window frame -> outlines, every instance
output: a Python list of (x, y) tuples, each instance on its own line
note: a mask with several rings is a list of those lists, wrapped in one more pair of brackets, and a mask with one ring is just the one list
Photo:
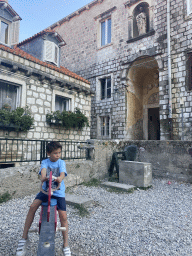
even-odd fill
[[(21, 106), (21, 97), (22, 93), (21, 95), (22, 90), (21, 89), (21, 85), (15, 84), (7, 81), (1, 80), (0, 79), (0, 84), (2, 84), (3, 82), (4, 86), (12, 86), (16, 87), (16, 94), (14, 106), (12, 106), (11, 110), (15, 110), (16, 108)], [(3, 99), (1, 103), (1, 99), (2, 97), (0, 93), (0, 109), (2, 109), (3, 105)], [(0, 87), (0, 91), (1, 93), (1, 89)], [(13, 100), (12, 101), (13, 103)]]
[[(100, 46), (102, 47), (107, 45), (111, 43), (112, 41), (112, 21), (111, 16), (110, 16), (106, 18), (101, 20), (100, 23)], [(103, 41), (102, 32), (103, 32), (102, 28), (102, 24), (106, 25), (105, 26), (104, 29), (105, 27), (104, 32), (104, 43), (102, 43)], [(109, 35), (109, 26), (110, 28), (110, 38)], [(110, 27), (109, 24), (109, 19), (110, 21)]]
[[(58, 66), (59, 62), (59, 48), (56, 43), (49, 40), (45, 40), (44, 43), (44, 61), (46, 61), (54, 64)], [(47, 51), (50, 50), (51, 52), (51, 54)], [(49, 49), (48, 48), (48, 47), (52, 49), (51, 50)], [(48, 56), (49, 55), (51, 56)]]
[(186, 63), (186, 83), (189, 91), (190, 90), (191, 92), (192, 88), (192, 52), (188, 52), (186, 58), (187, 58)]
[[(55, 111), (59, 111), (58, 110), (61, 112), (66, 111), (70, 111), (71, 109), (71, 98), (66, 97), (56, 94), (55, 97)], [(61, 104), (61, 110), (60, 108), (58, 109), (57, 110), (56, 101), (57, 97), (61, 98), (64, 100), (62, 101), (61, 102), (62, 106)], [(66, 103), (66, 108), (64, 102), (65, 100), (67, 104)]]
[[(96, 78), (96, 100), (97, 102), (108, 101), (112, 100), (113, 92), (113, 74), (110, 74), (106, 75), (100, 76)], [(110, 90), (110, 97), (107, 97), (107, 79), (109, 79), (109, 77), (111, 81)], [(106, 97), (102, 98), (102, 80), (104, 80), (105, 78), (105, 96)]]
[[(109, 46), (113, 44), (113, 11), (114, 13), (117, 9), (116, 5), (115, 7), (114, 5), (113, 7), (101, 13), (95, 17), (94, 18), (97, 23), (97, 50), (99, 50), (105, 47)], [(109, 42), (102, 45), (102, 38), (101, 33), (102, 35), (101, 24), (105, 21), (110, 19), (111, 20), (110, 25), (110, 44)]]
[[(0, 18), (0, 43), (5, 45), (9, 45), (10, 43), (10, 36), (11, 26), (11, 22), (1, 17)], [(8, 25), (8, 33), (7, 38), (8, 36), (7, 40), (7, 44), (6, 42), (2, 42), (1, 39), (1, 26), (2, 22)]]
[(188, 15), (192, 14), (192, 3), (189, 2), (192, 0), (188, 0), (186, 1), (187, 3), (187, 15)]
[[(110, 77), (101, 78), (100, 81), (100, 89), (101, 93), (100, 98), (102, 100), (106, 100), (111, 98), (111, 77), (109, 76)], [(108, 86), (108, 82), (110, 81), (110, 86)]]
[(70, 100), (70, 104), (69, 109), (68, 111), (72, 111), (73, 113), (74, 109), (74, 95), (70, 94), (66, 92), (64, 92), (57, 90), (53, 90), (52, 99), (52, 110), (53, 112), (56, 111), (55, 104), (56, 96), (57, 96), (69, 99)]
[[(97, 125), (98, 123), (97, 130), (97, 135), (98, 133), (97, 138), (100, 139), (111, 139), (111, 115), (99, 115), (97, 118)], [(106, 123), (103, 125), (101, 124)]]

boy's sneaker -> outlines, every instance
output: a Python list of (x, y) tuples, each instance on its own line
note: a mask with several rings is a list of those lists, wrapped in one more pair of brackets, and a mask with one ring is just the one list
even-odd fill
[(29, 243), (29, 239), (25, 240), (26, 239), (23, 239), (19, 240), (17, 249), (16, 254), (16, 256), (25, 256), (26, 254), (26, 249)]
[(69, 247), (62, 248), (63, 251), (63, 255), (66, 256), (71, 256), (71, 252)]

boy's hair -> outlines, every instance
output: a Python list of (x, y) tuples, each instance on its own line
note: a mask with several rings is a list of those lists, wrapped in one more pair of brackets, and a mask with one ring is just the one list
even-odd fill
[(51, 141), (51, 142), (47, 144), (46, 149), (47, 153), (51, 153), (51, 152), (60, 148), (62, 151), (62, 146), (59, 142), (55, 141)]

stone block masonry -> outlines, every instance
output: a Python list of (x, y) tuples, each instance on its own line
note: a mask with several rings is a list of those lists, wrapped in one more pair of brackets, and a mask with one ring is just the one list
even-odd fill
[[(34, 61), (26, 60), (25, 58), (16, 56), (12, 53), (8, 53), (4, 50), (0, 50), (0, 58), (6, 63), (9, 63), (11, 59), (11, 65), (1, 65), (0, 70), (0, 80), (7, 81), (7, 83), (14, 84), (20, 89), (17, 96), (20, 100), (19, 106), (25, 108), (27, 105), (34, 119), (34, 125), (28, 132), (18, 132), (14, 131), (0, 130), (0, 137), (7, 138), (16, 138), (38, 140), (66, 140), (85, 141), (90, 138), (90, 127), (85, 127), (81, 130), (75, 129), (70, 129), (70, 130), (52, 125), (46, 124), (46, 114), (55, 111), (55, 99), (56, 95), (65, 97), (70, 100), (70, 110), (73, 111), (78, 107), (84, 115), (85, 114), (90, 123), (91, 115), (91, 102), (90, 87), (89, 83), (83, 82), (75, 78), (70, 77), (57, 71), (47, 67), (45, 73), (45, 66), (35, 64), (38, 67), (30, 68)], [(13, 63), (19, 67), (17, 72), (13, 72), (11, 66)], [(82, 89), (81, 90), (73, 89), (75, 86)], [(73, 88), (69, 88), (68, 84), (73, 85)], [(25, 61), (25, 66), (20, 65)]]
[(133, 161), (121, 161), (119, 165), (119, 182), (122, 183), (136, 186), (137, 187), (141, 187), (146, 188), (151, 186), (152, 184), (152, 170), (151, 165), (150, 163), (146, 163)]
[[(97, 93), (100, 85), (97, 79), (103, 76), (113, 75), (113, 83), (112, 100), (105, 101), (101, 100), (100, 103), (96, 98), (96, 94), (92, 99), (92, 107), (91, 138), (99, 138), (99, 117), (108, 113), (111, 118), (111, 137), (108, 139), (119, 139), (123, 137), (125, 139), (138, 139), (131, 136), (131, 129), (128, 129), (129, 114), (130, 110), (127, 91), (133, 81), (128, 77), (128, 73), (135, 60), (141, 59), (147, 56), (153, 56), (158, 63), (159, 99), (158, 105), (159, 109), (161, 140), (170, 139), (170, 135), (166, 125), (163, 124), (167, 122), (169, 111), (168, 104), (169, 100), (168, 93), (167, 45), (167, 1), (145, 1), (149, 6), (150, 24), (150, 28), (155, 33), (141, 38), (133, 38), (131, 32), (131, 26), (133, 11), (142, 2), (138, 1), (132, 1), (126, 5), (124, 0), (118, 0), (106, 1), (101, 3), (95, 2), (88, 10), (81, 12), (54, 28), (65, 40), (67, 44), (62, 50), (61, 62), (68, 68), (86, 78), (91, 82), (91, 88)], [(192, 51), (191, 42), (191, 26), (192, 15), (187, 15), (187, 1), (170, 0), (171, 48), (172, 70), (172, 89), (173, 132), (173, 139), (178, 140), (183, 136), (184, 140), (191, 140), (191, 125), (190, 114), (192, 110), (190, 103), (192, 92), (187, 83), (187, 53)], [(108, 14), (111, 18), (112, 23), (111, 28), (112, 33), (111, 43), (100, 47), (100, 21), (105, 18), (105, 13), (114, 7), (114, 11)], [(181, 107), (180, 98), (183, 98), (185, 106), (189, 104), (188, 108)], [(120, 103), (124, 104), (123, 114), (118, 108)], [(183, 132), (181, 126), (181, 114), (183, 108)], [(144, 139), (143, 134), (146, 132), (141, 130), (139, 138)], [(118, 98), (114, 99), (115, 93), (118, 89)], [(119, 124), (122, 124), (123, 130), (118, 130)], [(135, 90), (144, 87), (142, 83)], [(148, 65), (143, 65), (144, 70)], [(73, 36), (71, 36), (71, 31), (73, 31)], [(131, 128), (134, 130), (135, 126)]]

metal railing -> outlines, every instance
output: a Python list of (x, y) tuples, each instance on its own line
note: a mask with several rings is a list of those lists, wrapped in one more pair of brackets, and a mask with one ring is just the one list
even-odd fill
[[(46, 152), (46, 146), (49, 141), (39, 140), (29, 140), (15, 139), (11, 139), (1, 138), (0, 141), (0, 163), (26, 162), (28, 162), (41, 161), (47, 157)], [(62, 146), (62, 150), (61, 159), (67, 160), (70, 159), (86, 159), (90, 156), (89, 155), (87, 148), (86, 149), (87, 142), (68, 141), (59, 141)]]

